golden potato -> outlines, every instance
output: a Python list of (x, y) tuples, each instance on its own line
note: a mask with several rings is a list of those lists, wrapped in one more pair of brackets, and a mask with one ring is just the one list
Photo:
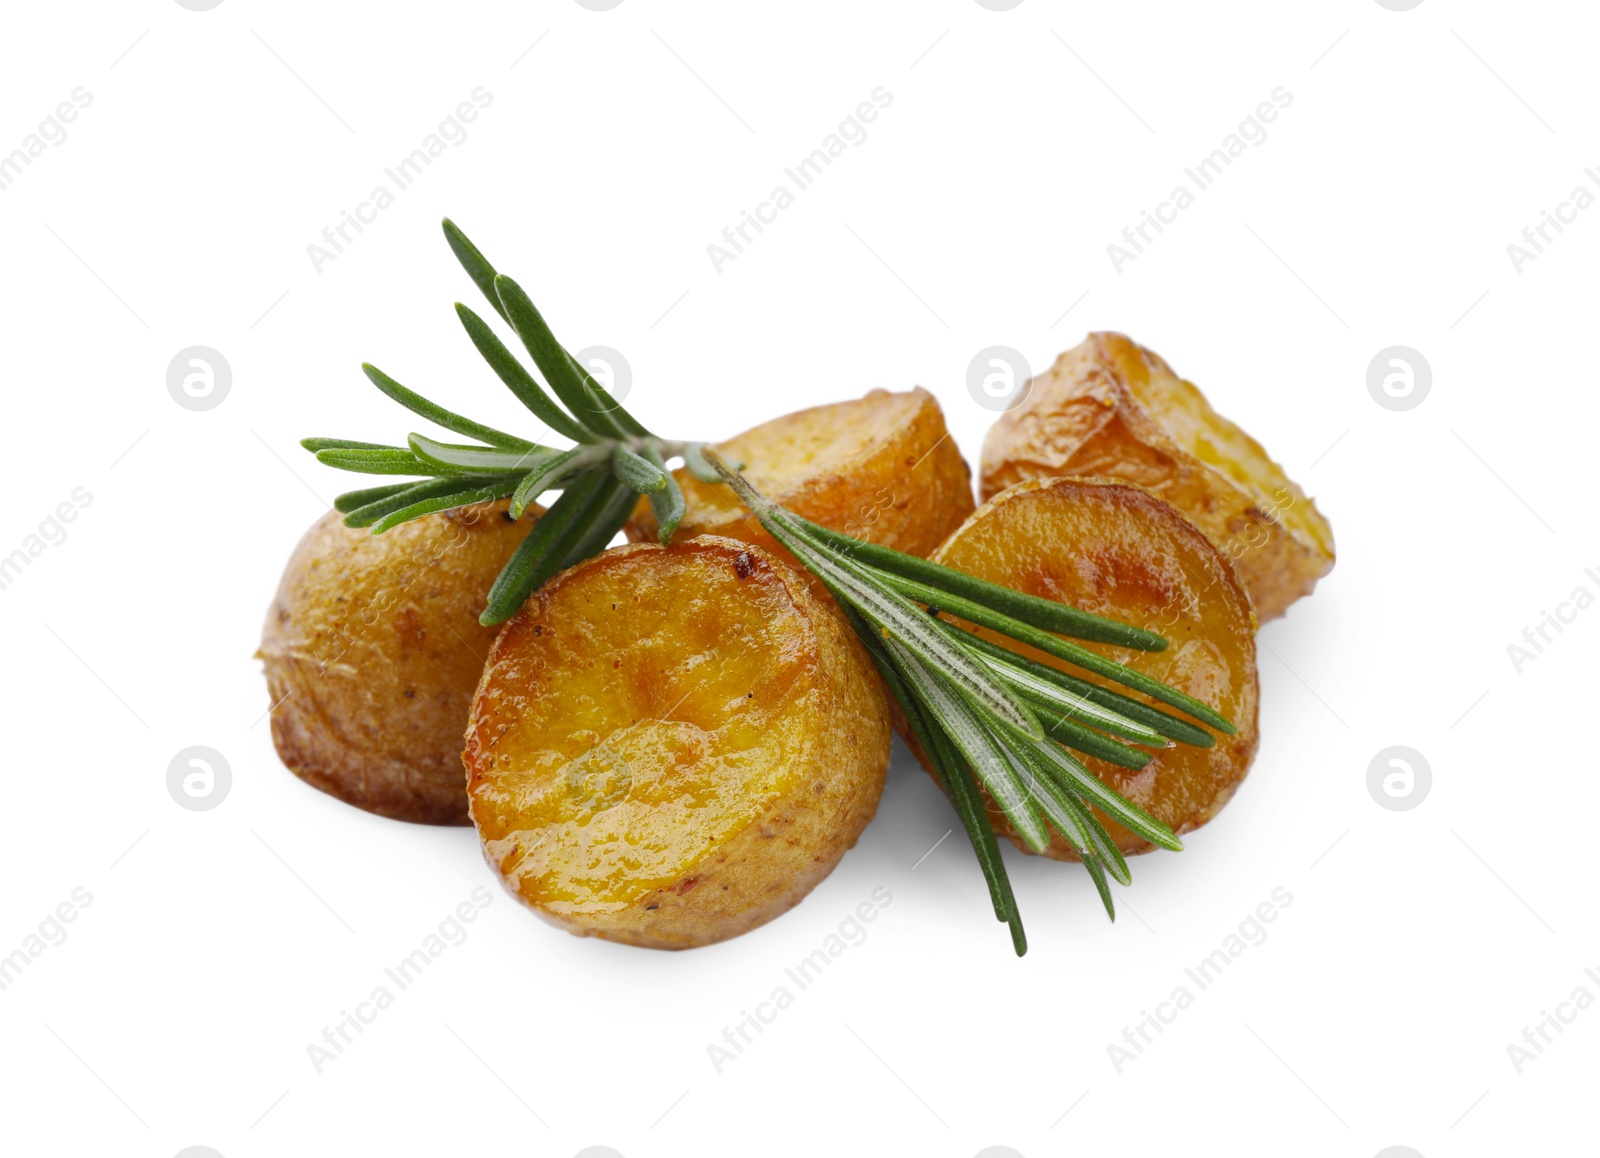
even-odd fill
[(496, 629), (480, 626), (477, 619), (494, 578), (536, 521), (531, 517), (511, 521), (502, 502), (468, 507), (402, 524), (380, 535), (343, 525), (341, 514), (329, 512), (308, 531), (289, 560), (266, 619), (261, 647), (272, 705), (271, 730), (280, 759), (302, 780), (357, 807), (388, 817), (433, 824), (466, 824), (465, 780), (460, 761), (462, 729)]
[(885, 693), (858, 641), (832, 605), (820, 600), (802, 575), (769, 553), (746, 543), (708, 535), (672, 545), (634, 544), (610, 550), (555, 576), (506, 624), (491, 653), (473, 705), (464, 754), (471, 811), (488, 861), (511, 892), (539, 913), (572, 933), (654, 948), (688, 948), (734, 937), (787, 911), (827, 875), (872, 817), (882, 790), (891, 738)]
[[(753, 486), (779, 505), (831, 529), (922, 557), (932, 550), (975, 508), (969, 468), (947, 431), (939, 405), (930, 393), (918, 388), (901, 394), (874, 389), (861, 399), (811, 408), (776, 418), (714, 446), (729, 462), (744, 462), (743, 473)], [(673, 473), (683, 490), (687, 507), (677, 535), (721, 534), (759, 545), (792, 564), (793, 558), (775, 542), (725, 485), (707, 485), (682, 468)], [(626, 530), (630, 540), (655, 541), (659, 527), (650, 504), (641, 500)]]
[[(1223, 807), (1247, 772), (1257, 750), (1258, 687), (1252, 606), (1224, 555), (1176, 508), (1140, 486), (1075, 478), (1021, 482), (982, 505), (932, 556), (935, 561), (987, 580), (1163, 634), (1170, 642), (1165, 652), (1143, 652), (1092, 642), (1083, 646), (1195, 697), (1235, 723), (1237, 734), (1217, 736), (1214, 747), (1174, 746), (1159, 751), (1143, 769), (1131, 770), (1083, 754), (1078, 757), (1102, 781), (1180, 834), (1205, 824)], [(1040, 662), (1102, 685), (1110, 682), (982, 628), (978, 634)], [(1128, 854), (1154, 847), (1095, 810), (1119, 848)], [(1049, 857), (1077, 860), (1076, 851), (1053, 833)], [(1022, 847), (997, 806), (990, 806), (994, 827)], [(1117, 688), (1136, 699), (1170, 712), (1144, 695)]]
[(1125, 480), (1143, 485), (1184, 511), (1233, 562), (1262, 622), (1278, 617), (1334, 567), (1332, 528), (1308, 497), (1246, 432), (1214, 411), (1196, 386), (1179, 378), (1159, 356), (1116, 333), (1093, 333), (1076, 348), (1061, 355), (1048, 373), (1033, 378), (1027, 400), (995, 422), (984, 441), (980, 492), (985, 499), (1024, 479), (1073, 475)]

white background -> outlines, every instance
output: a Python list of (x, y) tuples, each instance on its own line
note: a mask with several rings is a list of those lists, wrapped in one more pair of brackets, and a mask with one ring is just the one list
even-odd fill
[[(0, 954), (17, 947), (78, 886), (94, 900), (0, 998), (0, 1147), (10, 1153), (168, 1155), (201, 1143), (225, 1155), (492, 1152), (565, 1156), (602, 1143), (626, 1155), (973, 1153), (1000, 1144), (1029, 1157), (1116, 1146), (1216, 1154), (1369, 1156), (1402, 1143), (1431, 1158), (1588, 1148), (1600, 1012), (1586, 1011), (1519, 1075), (1505, 1048), (1600, 967), (1589, 822), (1600, 801), (1588, 744), (1600, 611), (1586, 611), (1518, 674), (1506, 648), (1600, 567), (1591, 509), (1594, 268), (1600, 212), (1585, 213), (1519, 274), (1505, 248), (1599, 166), (1590, 6), (1477, 2), (1099, 5), (1031, 0), (1002, 13), (965, 1), (765, 6), (631, 1), (599, 14), (567, 0), (434, 5), (233, 0), (199, 14), (162, 0), (8, 6), (0, 84), (0, 151), (14, 148), (80, 84), (94, 101), (0, 197), (8, 445), (0, 555), (20, 546), (77, 486), (93, 501), (1, 596), (8, 768), (0, 845)], [(1041, 368), (1090, 329), (1118, 328), (1155, 349), (1265, 443), (1333, 521), (1340, 562), (1313, 597), (1261, 632), (1263, 746), (1237, 799), (1180, 854), (1142, 857), (1113, 927), (1077, 868), (1008, 855), (1032, 948), (1016, 960), (959, 830), (920, 861), (954, 822), (945, 801), (898, 746), (878, 817), (835, 873), (790, 915), (732, 943), (671, 955), (570, 938), (504, 896), (320, 1076), (305, 1048), (489, 877), (472, 831), (413, 827), (362, 814), (300, 784), (274, 758), (255, 647), (264, 610), (295, 539), (348, 484), (295, 446), (310, 433), (393, 440), (416, 425), (361, 378), (361, 359), (495, 425), (527, 426), (460, 333), (450, 302), (478, 300), (437, 231), (447, 212), (531, 292), (568, 346), (616, 346), (633, 364), (632, 409), (665, 434), (716, 438), (793, 407), (921, 383), (938, 395), (971, 462), (992, 416), (966, 394), (966, 363), (983, 346), (1011, 344)], [(704, 249), (880, 85), (894, 104), (751, 248), (717, 273)], [(1280, 85), (1293, 105), (1141, 258), (1116, 273), (1105, 249)], [(706, 1050), (880, 885), (894, 900), (854, 948), (719, 1075)], [(338, 260), (315, 271), (305, 249), (480, 85), (494, 103)], [(1106, 1050), (1279, 885), (1294, 896), (1269, 933), (1119, 1074)], [(1394, 343), (1419, 349), (1433, 368), (1432, 394), (1404, 414), (1379, 407), (1365, 387), (1368, 361)], [(168, 760), (196, 743), (226, 755), (234, 787), (213, 812), (179, 809), (164, 785)], [(213, 411), (180, 409), (165, 389), (167, 362), (196, 343), (224, 353), (234, 385)], [(1368, 761), (1395, 743), (1425, 754), (1434, 784), (1420, 808), (1389, 812), (1367, 793)]]

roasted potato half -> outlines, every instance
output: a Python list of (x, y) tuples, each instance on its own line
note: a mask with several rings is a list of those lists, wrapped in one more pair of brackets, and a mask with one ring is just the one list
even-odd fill
[(1048, 373), (1033, 378), (1026, 401), (997, 420), (986, 437), (982, 454), (981, 493), (985, 499), (1025, 479), (1074, 475), (1130, 481), (1144, 486), (1181, 509), (1231, 559), (1263, 622), (1278, 617), (1334, 567), (1332, 529), (1313, 503), (1253, 438), (1214, 410), (1194, 384), (1179, 378), (1159, 356), (1117, 333), (1093, 333), (1076, 348), (1061, 355)]
[(270, 692), (272, 736), (282, 762), (305, 782), (362, 809), (392, 818), (434, 824), (467, 824), (465, 782), (460, 763), (462, 729), (496, 629), (480, 626), (478, 618), (493, 580), (534, 523), (533, 516), (511, 521), (502, 502), (471, 506), (401, 524), (380, 535), (344, 525), (338, 512), (329, 512), (306, 533), (289, 560), (266, 618), (260, 651)]
[[(937, 562), (1011, 588), (1159, 632), (1170, 641), (1164, 652), (1141, 652), (1093, 642), (1083, 645), (1199, 699), (1236, 724), (1236, 735), (1217, 735), (1214, 747), (1176, 746), (1160, 750), (1143, 769), (1131, 770), (1088, 756), (1078, 756), (1097, 777), (1180, 834), (1205, 824), (1223, 807), (1247, 772), (1257, 749), (1258, 690), (1254, 612), (1227, 559), (1180, 511), (1143, 487), (1075, 478), (1018, 483), (985, 503), (931, 556)], [(1109, 682), (986, 630), (979, 634), (1033, 659), (1098, 683)], [(1147, 852), (1153, 846), (1097, 811), (1116, 845), (1125, 853)], [(1054, 833), (1048, 856), (1076, 860), (1076, 852)], [(997, 806), (990, 806), (994, 826), (1022, 847)], [(1136, 692), (1126, 693), (1157, 708), (1162, 706)]]
[(759, 547), (725, 538), (699, 537), (668, 547), (637, 543), (608, 551), (557, 576), (533, 595), (497, 638), (474, 701), (464, 751), (471, 811), (487, 860), (509, 890), (537, 912), (573, 933), (654, 948), (688, 948), (737, 936), (790, 909), (827, 875), (872, 818), (885, 780), (890, 733), (885, 694), (868, 658), (834, 607), (818, 598), (804, 576)]
[[(940, 406), (929, 392), (919, 388), (899, 394), (876, 389), (856, 400), (820, 406), (785, 415), (715, 445), (729, 462), (744, 462), (743, 474), (757, 490), (794, 512), (834, 530), (912, 554), (926, 557), (974, 508), (970, 470), (948, 433)], [(685, 493), (686, 510), (677, 535), (722, 534), (755, 544), (793, 561), (724, 485), (707, 485), (681, 467), (674, 475)], [(659, 528), (650, 504), (641, 500), (627, 530), (634, 541), (654, 541)]]

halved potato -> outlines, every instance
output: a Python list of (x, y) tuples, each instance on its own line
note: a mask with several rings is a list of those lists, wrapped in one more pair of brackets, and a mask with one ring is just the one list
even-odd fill
[[(777, 418), (715, 445), (727, 460), (746, 464), (742, 472), (755, 488), (779, 504), (830, 529), (919, 556), (927, 556), (974, 508), (970, 471), (947, 430), (938, 402), (924, 389), (901, 393), (873, 390), (861, 399), (815, 407)], [(677, 535), (718, 534), (753, 543), (794, 562), (724, 485), (707, 485), (682, 468), (673, 473), (685, 493), (686, 510)], [(659, 527), (649, 502), (641, 500), (626, 531), (634, 541), (654, 541)]]
[(985, 499), (1024, 479), (1073, 475), (1124, 480), (1141, 484), (1180, 508), (1233, 562), (1263, 622), (1280, 616), (1334, 567), (1332, 528), (1306, 495), (1247, 433), (1213, 410), (1198, 388), (1177, 376), (1159, 356), (1117, 333), (1093, 333), (1078, 347), (1061, 355), (1049, 372), (1033, 379), (1025, 402), (996, 421), (984, 441), (980, 492)]
[(401, 524), (380, 535), (344, 525), (337, 511), (324, 515), (304, 536), (288, 562), (265, 622), (260, 652), (269, 686), (272, 737), (283, 764), (307, 783), (360, 808), (391, 818), (434, 824), (467, 824), (465, 782), (460, 763), (461, 735), (484, 662), (498, 629), (477, 623), (491, 584), (536, 519), (509, 520), (504, 501), (467, 507)]
[(464, 752), (472, 814), (488, 861), (514, 896), (568, 931), (647, 947), (684, 948), (716, 942), (752, 929), (789, 909), (827, 875), (871, 819), (882, 791), (891, 736), (885, 694), (867, 656), (834, 607), (820, 600), (802, 575), (757, 546), (724, 538), (699, 537), (668, 547), (642, 543), (616, 548), (567, 570), (539, 589), (507, 624), (494, 646), (474, 702)]
[[(1178, 746), (1160, 750), (1142, 770), (1130, 770), (1085, 755), (1078, 758), (1101, 780), (1180, 834), (1205, 824), (1223, 807), (1247, 772), (1257, 749), (1258, 688), (1253, 610), (1228, 561), (1181, 512), (1146, 489), (1128, 484), (1064, 478), (1020, 483), (983, 504), (931, 557), (937, 562), (1011, 588), (1159, 632), (1170, 641), (1165, 652), (1141, 652), (1093, 642), (1083, 645), (1182, 691), (1217, 710), (1237, 726), (1236, 735), (1218, 735), (1213, 748)], [(1110, 682), (982, 628), (978, 634), (1033, 659), (1099, 684)], [(1154, 847), (1096, 811), (1119, 848), (1128, 854)], [(1077, 860), (1076, 852), (1054, 833), (1049, 857)], [(994, 827), (1022, 847), (997, 806), (990, 805)], [(1171, 712), (1146, 696), (1117, 688), (1154, 707)]]

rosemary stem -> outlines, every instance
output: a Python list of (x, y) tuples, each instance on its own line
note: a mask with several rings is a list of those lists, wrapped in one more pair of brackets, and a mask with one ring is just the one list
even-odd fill
[(925, 587), (926, 601), (940, 610), (1002, 634), (1096, 674), (1106, 677), (1169, 705), (1217, 729), (1232, 734), (1237, 729), (1230, 721), (1200, 701), (1120, 663), (1105, 658), (1080, 645), (1020, 621), (967, 598)]
[[(1017, 653), (946, 622), (947, 630), (994, 662), (1027, 674), (1032, 678), (1051, 683), (1094, 704), (1108, 709), (1115, 715), (1143, 725), (1162, 736), (1191, 746), (1213, 747), (1216, 738), (1198, 726), (1143, 703), (1114, 690), (1026, 658)], [(1110, 732), (1117, 730), (1109, 720), (1097, 724)]]
[(1084, 639), (1151, 651), (1165, 650), (1169, 642), (1161, 635), (978, 578), (935, 562), (840, 533), (796, 516), (794, 521), (829, 545), (881, 573), (888, 582), (910, 597), (942, 607), (936, 593), (942, 592), (976, 600), (1019, 621), (1038, 628)]

